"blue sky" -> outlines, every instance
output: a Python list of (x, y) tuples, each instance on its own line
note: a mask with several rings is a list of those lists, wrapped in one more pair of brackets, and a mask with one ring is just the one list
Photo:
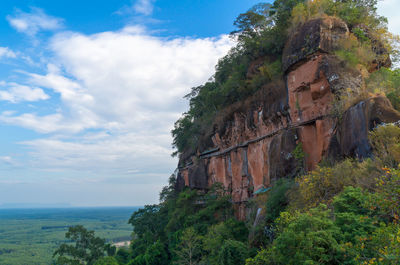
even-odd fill
[[(0, 10), (0, 138), (0, 205), (10, 203), (51, 204), (67, 203), (74, 206), (87, 206), (140, 205), (157, 202), (159, 192), (176, 166), (177, 160), (170, 157), (172, 140), (170, 134), (174, 122), (187, 108), (187, 102), (182, 98), (191, 88), (204, 82), (211, 76), (217, 60), (225, 54), (233, 44), (227, 35), (233, 28), (232, 23), (239, 13), (244, 12), (259, 1), (229, 0), (212, 1), (186, 0), (139, 0), (135, 1), (81, 0), (15, 0), (2, 2)], [(400, 32), (400, 23), (394, 12), (399, 5), (399, 0), (386, 0), (380, 3), (380, 12), (390, 17), (392, 31)]]

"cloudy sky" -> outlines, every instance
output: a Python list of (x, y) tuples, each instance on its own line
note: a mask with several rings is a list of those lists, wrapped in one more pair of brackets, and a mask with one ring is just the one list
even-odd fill
[[(101, 0), (15, 0), (2, 1), (0, 11), (0, 139), (0, 204), (69, 204), (73, 206), (93, 206), (140, 205), (157, 202), (159, 191), (175, 168), (178, 161), (170, 156), (172, 151), (170, 131), (174, 122), (187, 107), (187, 103), (182, 97), (194, 86), (200, 85), (211, 76), (217, 60), (227, 52), (233, 43), (226, 35), (233, 30), (232, 22), (236, 16), (258, 2), (250, 0), (176, 0), (121, 0), (117, 1)], [(381, 13), (389, 17), (391, 30), (400, 33), (400, 22), (395, 13), (400, 6), (400, 0), (385, 0), (379, 4)]]

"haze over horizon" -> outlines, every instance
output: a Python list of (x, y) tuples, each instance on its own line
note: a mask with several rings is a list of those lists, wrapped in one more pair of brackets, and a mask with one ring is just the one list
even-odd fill
[[(176, 167), (177, 159), (170, 156), (172, 152), (170, 131), (174, 123), (187, 108), (187, 102), (182, 97), (189, 92), (191, 87), (202, 84), (213, 74), (214, 66), (219, 58), (226, 54), (233, 44), (227, 35), (234, 29), (232, 24), (236, 16), (260, 1), (180, 1), (145, 0), (131, 1), (76, 1), (17, 0), (3, 4), (0, 13), (0, 32), (3, 37), (0, 48), (0, 204), (66, 204), (76, 206), (126, 206), (150, 204), (158, 201), (158, 193)], [(379, 13), (389, 18), (389, 28), (393, 33), (400, 34), (400, 19), (395, 13), (400, 4), (400, 0), (384, 0), (379, 3)]]

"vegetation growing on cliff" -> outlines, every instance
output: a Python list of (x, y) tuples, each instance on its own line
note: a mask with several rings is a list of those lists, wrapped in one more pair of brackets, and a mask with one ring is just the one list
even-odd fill
[[(217, 64), (215, 73), (205, 85), (192, 88), (192, 92), (185, 96), (190, 102), (190, 108), (176, 123), (172, 131), (173, 139), (173, 147), (177, 149), (173, 155), (186, 153), (188, 155), (195, 153), (203, 136), (212, 133), (212, 124), (219, 116), (223, 115), (223, 109), (238, 101), (242, 101), (262, 88), (266, 83), (276, 80), (282, 79), (281, 57), (285, 41), (295, 28), (311, 19), (327, 16), (336, 16), (346, 22), (350, 30), (350, 37), (342, 43), (341, 48), (336, 51), (337, 56), (348, 63), (350, 67), (363, 66), (366, 70), (372, 65), (379, 69), (389, 62), (388, 54), (392, 55), (392, 60), (397, 60), (397, 52), (394, 44), (398, 39), (387, 31), (387, 23), (386, 18), (377, 15), (376, 8), (377, 0), (346, 0), (342, 1), (328, 0), (277, 0), (272, 4), (258, 4), (245, 13), (239, 15), (234, 24), (238, 29), (230, 34), (237, 40), (237, 45), (224, 57)], [(364, 97), (368, 91), (364, 89), (350, 95), (345, 94), (341, 97), (343, 107), (340, 111)], [(397, 87), (390, 92), (399, 95)], [(392, 95), (392, 102), (396, 101)], [(259, 59), (262, 63), (257, 63)]]
[[(234, 218), (234, 207), (228, 194), (219, 184), (215, 185), (207, 192), (187, 189), (179, 193), (174, 189), (175, 177), (171, 176), (169, 186), (165, 187), (160, 195), (160, 204), (147, 206), (133, 214), (129, 221), (133, 226), (133, 237), (130, 249), (120, 249), (116, 252), (99, 243), (103, 242), (81, 228), (73, 232), (83, 231), (82, 236), (72, 238), (84, 243), (69, 247), (74, 251), (64, 252), (65, 246), (61, 246), (57, 253), (72, 255), (85, 264), (124, 264), (139, 265), (172, 264), (255, 265), (274, 264), (399, 264), (400, 260), (400, 127), (390, 124), (380, 126), (370, 133), (371, 144), (375, 147), (374, 158), (363, 161), (348, 159), (331, 166), (321, 166), (305, 175), (299, 176), (294, 180), (294, 184), (289, 180), (281, 180), (267, 193), (255, 199), (259, 205), (268, 211), (260, 221), (250, 215), (245, 223)], [(59, 259), (59, 264), (75, 264), (73, 259)]]
[[(259, 265), (267, 264), (400, 264), (400, 258), (400, 168), (400, 129), (397, 125), (387, 124), (376, 127), (370, 134), (371, 145), (374, 149), (374, 156), (363, 161), (348, 159), (339, 162), (322, 164), (314, 171), (306, 173), (301, 169), (294, 180), (281, 180), (252, 203), (267, 211), (249, 214), (246, 221), (238, 221), (233, 214), (236, 206), (222, 185), (216, 185), (207, 191), (189, 190), (177, 191), (175, 175), (171, 177), (169, 184), (160, 194), (160, 204), (146, 206), (133, 214), (129, 221), (133, 228), (133, 238), (127, 259), (118, 264), (144, 265), (163, 264)], [(223, 109), (256, 93), (266, 83), (279, 80), (283, 75), (280, 63), (280, 57), (287, 36), (294, 27), (312, 18), (330, 15), (339, 17), (347, 23), (351, 31), (350, 37), (335, 54), (351, 67), (365, 67), (374, 65), (376, 72), (370, 75), (362, 91), (367, 93), (378, 84), (381, 92), (391, 96), (394, 105), (399, 104), (399, 72), (381, 67), (381, 63), (392, 49), (387, 32), (385, 19), (376, 15), (376, 0), (318, 0), (305, 2), (301, 0), (276, 0), (272, 5), (260, 4), (238, 17), (235, 24), (239, 30), (232, 33), (239, 43), (217, 64), (215, 75), (204, 85), (195, 88), (186, 96), (190, 102), (190, 109), (176, 123), (172, 132), (177, 153), (195, 152), (200, 140)], [(296, 159), (304, 159), (300, 144), (295, 153)], [(385, 52), (377, 52), (377, 43), (382, 43)], [(264, 59), (261, 64), (253, 63), (260, 58)], [(343, 99), (354, 104), (354, 98)]]
[(306, 175), (296, 178), (296, 185), (286, 193), (290, 201), (289, 205), (281, 208), (281, 213), (272, 226), (275, 232), (273, 242), (269, 244), (254, 257), (247, 260), (246, 265), (267, 264), (398, 264), (400, 260), (400, 228), (399, 224), (400, 176), (399, 166), (400, 158), (397, 153), (400, 142), (400, 128), (393, 125), (385, 125), (377, 128), (370, 134), (371, 142), (375, 147), (375, 160), (369, 159), (361, 162), (349, 159), (336, 164), (332, 167), (322, 166)]

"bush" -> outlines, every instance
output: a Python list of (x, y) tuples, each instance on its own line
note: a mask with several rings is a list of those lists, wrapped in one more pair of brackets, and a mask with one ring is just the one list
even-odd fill
[(325, 203), (330, 204), (334, 196), (338, 194), (347, 186), (360, 187), (368, 189), (374, 189), (375, 187), (376, 179), (381, 173), (373, 161), (369, 159), (362, 162), (361, 163), (350, 159), (348, 159), (338, 163), (332, 167), (318, 167), (313, 171), (306, 175), (296, 178), (297, 189), (290, 194), (291, 205), (296, 208), (309, 208), (317, 206), (320, 203)]
[(373, 148), (376, 159), (384, 166), (389, 167), (395, 168), (399, 165), (400, 161), (400, 128), (394, 125), (388, 124), (386, 125), (379, 126), (369, 133), (370, 142)]
[(390, 220), (398, 222), (400, 219), (400, 206), (399, 208), (400, 202), (400, 169), (393, 169), (385, 168), (385, 174), (381, 176), (378, 180), (377, 187), (377, 191), (380, 196), (376, 198), (376, 206), (380, 207), (382, 212), (384, 211)]
[[(325, 205), (321, 204), (318, 208), (311, 209), (308, 213), (300, 214), (297, 218), (292, 221), (274, 241), (270, 253), (264, 251), (262, 255), (267, 254), (272, 264), (291, 264), (295, 265), (300, 264), (341, 264), (338, 258), (341, 250), (337, 239), (340, 239), (340, 231), (329, 217), (330, 213), (327, 209)], [(262, 259), (268, 259), (266, 256)]]
[(394, 70), (382, 67), (377, 71), (371, 74), (369, 78), (366, 81), (367, 88), (369, 92), (386, 94), (387, 97), (391, 102), (393, 106), (396, 110), (400, 111), (400, 69)]
[(343, 192), (334, 198), (333, 204), (335, 216), (335, 224), (341, 229), (342, 235), (342, 241), (355, 243), (360, 238), (368, 237), (376, 228), (377, 221), (372, 218), (371, 210), (367, 208), (368, 201), (371, 201), (368, 193), (364, 192), (359, 188), (350, 187), (346, 187)]

